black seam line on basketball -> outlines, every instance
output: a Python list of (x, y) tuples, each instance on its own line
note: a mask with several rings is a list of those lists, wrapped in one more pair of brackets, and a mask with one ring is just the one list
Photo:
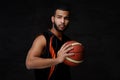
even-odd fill
[(71, 46), (79, 45), (83, 45), (81, 43), (76, 42), (71, 44), (73, 45)]
[(66, 57), (66, 59), (72, 62), (77, 63), (82, 63), (83, 61), (84, 60), (76, 61), (78, 60), (74, 60), (68, 57)]

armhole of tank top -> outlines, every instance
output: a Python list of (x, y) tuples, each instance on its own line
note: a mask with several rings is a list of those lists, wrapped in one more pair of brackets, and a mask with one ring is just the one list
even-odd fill
[[(45, 37), (46, 41), (45, 53), (49, 53), (49, 46), (50, 38), (48, 37), (50, 37), (48, 33), (46, 32), (45, 31), (42, 35)], [(49, 56), (49, 54), (43, 54), (43, 56)]]
[(46, 46), (50, 44), (48, 44), (50, 40), (49, 36), (50, 37), (48, 33), (44, 32), (43, 35), (45, 37), (46, 41)]

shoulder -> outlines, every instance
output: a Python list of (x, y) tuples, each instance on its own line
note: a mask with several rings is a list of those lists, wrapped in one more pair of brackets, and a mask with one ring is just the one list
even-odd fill
[(46, 32), (41, 33), (35, 37), (34, 42), (35, 44), (40, 45), (46, 46), (47, 44), (47, 42), (48, 44), (51, 36), (50, 32), (46, 31)]
[(39, 35), (35, 38), (33, 43), (37, 45), (40, 45), (45, 46), (46, 44), (46, 40), (44, 35), (42, 34)]
[(42, 34), (40, 35), (39, 35), (34, 39), (37, 40), (45, 40), (45, 36)]
[(35, 41), (46, 41), (46, 37), (48, 36), (48, 32), (47, 31), (45, 32), (40, 33), (35, 37)]

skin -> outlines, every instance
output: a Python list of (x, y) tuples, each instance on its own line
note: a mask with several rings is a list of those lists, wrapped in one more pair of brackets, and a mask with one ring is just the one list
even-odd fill
[[(57, 58), (54, 59), (50, 58), (44, 58), (40, 57), (41, 55), (42, 53), (43, 55), (44, 49), (46, 46), (46, 40), (44, 36), (42, 35), (39, 36), (34, 40), (32, 45), (29, 51), (28, 52), (26, 59), (26, 65), (27, 69), (39, 69), (51, 67), (52, 65), (56, 65), (63, 62), (65, 58), (65, 57), (70, 56), (75, 54), (73, 53), (68, 54), (67, 52), (72, 49), (73, 49), (72, 45), (66, 45), (68, 46), (62, 45), (63, 46), (59, 49), (61, 50), (58, 50), (57, 54)], [(65, 11), (57, 9), (54, 16), (51, 17), (52, 24), (53, 24), (51, 29), (50, 30), (58, 39), (62, 40), (62, 35), (64, 31), (68, 26), (69, 22), (69, 11)]]

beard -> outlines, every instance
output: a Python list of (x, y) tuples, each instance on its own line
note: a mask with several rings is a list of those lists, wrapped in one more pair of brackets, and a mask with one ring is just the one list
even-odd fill
[(59, 32), (64, 32), (68, 27), (68, 25), (66, 26), (64, 30), (60, 30), (58, 27), (60, 26), (57, 26), (54, 22), (53, 24), (55, 29)]

